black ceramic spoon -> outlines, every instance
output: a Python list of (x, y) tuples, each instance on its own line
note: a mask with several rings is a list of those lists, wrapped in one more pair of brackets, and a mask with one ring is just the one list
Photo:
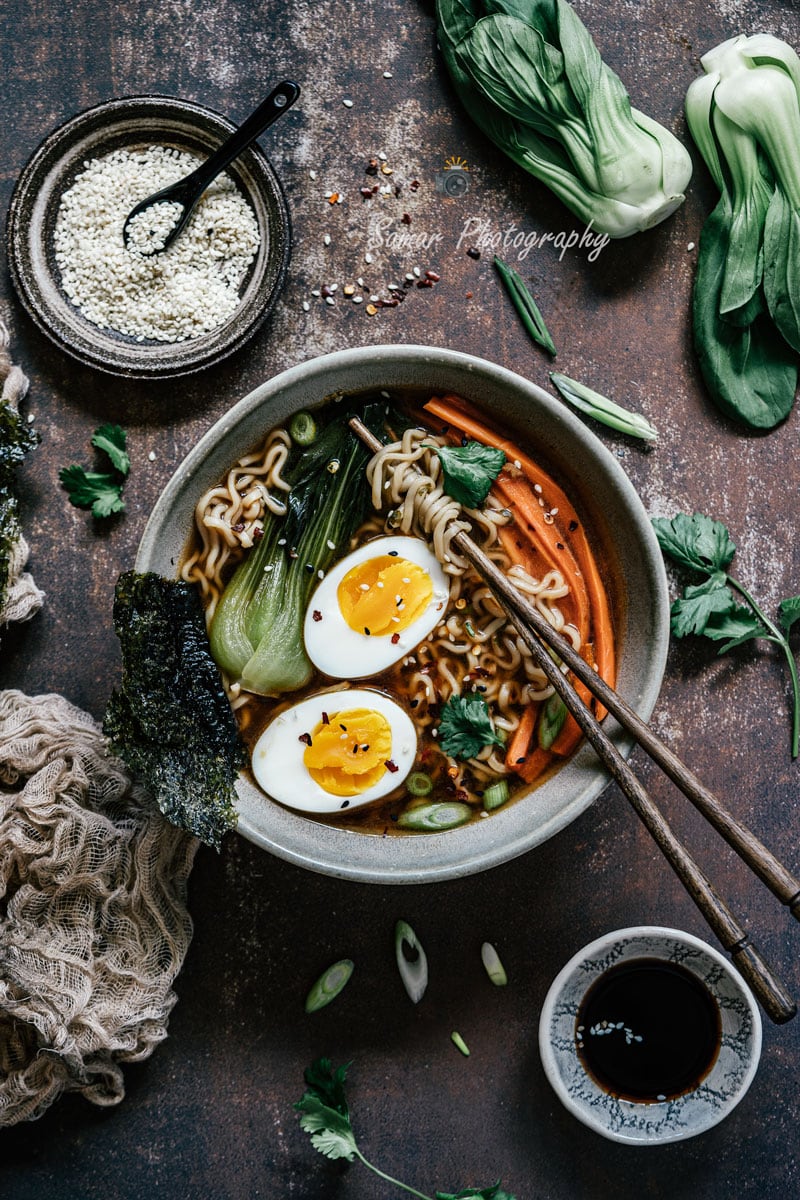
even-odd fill
[(135, 206), (127, 216), (123, 229), (123, 238), (127, 248), (130, 241), (130, 225), (135, 218), (155, 205), (170, 204), (181, 205), (181, 210), (164, 237), (155, 237), (145, 246), (136, 245), (137, 252), (147, 256), (164, 251), (172, 243), (185, 226), (195, 205), (211, 182), (267, 128), (291, 107), (300, 94), (300, 86), (290, 79), (280, 83), (241, 126), (200, 166), (186, 177), (151, 195)]

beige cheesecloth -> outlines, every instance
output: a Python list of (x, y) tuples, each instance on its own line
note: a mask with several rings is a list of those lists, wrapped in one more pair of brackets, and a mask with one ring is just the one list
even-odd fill
[(172, 986), (188, 948), (192, 926), (186, 906), (186, 885), (198, 841), (170, 825), (142, 791), (133, 786), (122, 762), (107, 755), (103, 735), (93, 719), (56, 694), (34, 697), (12, 690), (0, 692), (0, 1127), (39, 1116), (64, 1091), (78, 1091), (99, 1106), (118, 1103), (124, 1095), (121, 1063), (145, 1059), (166, 1035), (168, 1016), (176, 1000)]

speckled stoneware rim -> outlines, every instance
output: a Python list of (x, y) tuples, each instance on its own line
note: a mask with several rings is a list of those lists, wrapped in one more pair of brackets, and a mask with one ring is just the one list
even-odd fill
[(20, 173), (12, 195), (6, 226), (7, 255), (11, 278), (24, 309), (41, 330), (57, 346), (83, 364), (114, 375), (158, 379), (189, 373), (213, 365), (241, 347), (264, 321), (280, 293), (288, 265), (291, 245), (290, 219), (282, 186), (268, 158), (256, 144), (247, 149), (227, 170), (252, 207), (259, 226), (261, 244), (242, 286), (240, 303), (234, 314), (214, 331), (177, 343), (136, 342), (133, 338), (93, 326), (64, 295), (51, 241), (60, 198), (86, 160), (104, 155), (117, 148), (159, 143), (207, 156), (236, 128), (227, 118), (201, 105), (171, 97), (150, 95), (118, 98), (86, 110), (60, 125), (43, 140)]
[[(586, 1126), (609, 1139), (631, 1145), (661, 1145), (691, 1138), (717, 1125), (732, 1111), (746, 1093), (756, 1073), (761, 1053), (762, 1025), (757, 1003), (743, 978), (722, 953), (691, 934), (676, 929), (653, 926), (637, 926), (608, 933), (580, 950), (565, 966), (551, 985), (542, 1009), (539, 1028), (539, 1046), (545, 1073), (563, 1105)], [(585, 1072), (575, 1047), (575, 1022), (583, 997), (596, 978), (614, 964), (630, 958), (651, 957), (678, 963), (703, 981), (720, 1006), (722, 1038), (719, 1054), (710, 1072), (695, 1090), (674, 1100), (644, 1104), (614, 1098), (600, 1088)]]
[[(237, 457), (252, 449), (266, 431), (300, 408), (318, 405), (325, 397), (385, 389), (416, 389), (428, 394), (454, 392), (469, 398), (516, 430), (567, 480), (578, 504), (592, 514), (591, 525), (614, 560), (611, 567), (620, 575), (627, 601), (621, 620), (619, 691), (646, 720), (654, 707), (664, 669), (668, 639), (668, 595), (663, 560), (643, 505), (617, 460), (575, 416), (543, 390), (498, 365), (455, 351), (418, 346), (390, 345), (343, 350), (299, 364), (260, 386), (234, 406), (194, 447), (165, 488), (146, 525), (135, 566), (173, 577), (191, 528), (195, 503), (205, 489), (215, 484)], [(239, 829), (247, 838), (284, 859), (321, 873), (364, 882), (410, 884), (464, 876), (509, 861), (554, 835), (587, 808), (607, 784), (607, 777), (588, 744), (537, 791), (482, 820), (440, 834), (382, 837), (317, 824), (270, 801), (242, 775), (238, 785)], [(632, 741), (607, 719), (607, 727), (625, 754)], [(592, 495), (604, 497), (602, 505), (590, 504)]]

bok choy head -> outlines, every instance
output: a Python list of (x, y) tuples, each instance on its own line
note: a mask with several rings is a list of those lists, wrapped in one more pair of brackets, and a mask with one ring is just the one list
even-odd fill
[(690, 85), (685, 99), (688, 125), (720, 192), (720, 201), (703, 230), (694, 295), (695, 341), (702, 370), (711, 394), (726, 413), (753, 427), (771, 428), (787, 415), (793, 402), (797, 378), (797, 354), (800, 348), (800, 59), (790, 46), (769, 34), (731, 38), (701, 57), (705, 74)]
[(612, 238), (623, 238), (658, 224), (681, 204), (691, 173), (691, 161), (685, 148), (664, 128), (634, 108), (620, 79), (602, 60), (590, 34), (566, 0), (437, 0), (439, 43), (459, 97), (477, 124), (508, 156), (548, 186), (580, 220)]
[[(213, 658), (230, 679), (253, 693), (272, 695), (300, 688), (310, 681), (313, 669), (305, 650), (302, 633), (305, 614), (312, 591), (333, 560), (341, 554), (367, 513), (371, 497), (363, 470), (370, 455), (347, 425), (352, 413), (348, 408), (329, 419), (311, 445), (304, 448), (295, 445), (282, 475), (291, 484), (285, 516), (268, 516), (262, 537), (242, 561), (225, 589), (216, 610), (209, 633)], [(367, 404), (359, 416), (376, 436), (383, 438), (386, 404)]]

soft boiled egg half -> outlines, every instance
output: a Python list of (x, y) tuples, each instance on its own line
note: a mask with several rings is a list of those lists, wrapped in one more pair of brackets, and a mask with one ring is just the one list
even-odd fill
[(308, 656), (320, 671), (335, 678), (363, 678), (379, 673), (404, 656), (428, 636), (444, 615), (449, 596), (449, 581), (435, 555), (420, 538), (392, 536), (373, 539), (340, 560), (323, 579), (309, 603), (304, 626), (304, 640)]
[(344, 689), (307, 698), (276, 716), (255, 744), (252, 756), (252, 771), (259, 786), (275, 800), (295, 810), (327, 815), (363, 805), (385, 796), (405, 780), (416, 758), (417, 740), (413, 722), (401, 707), (382, 693), (365, 689)]

